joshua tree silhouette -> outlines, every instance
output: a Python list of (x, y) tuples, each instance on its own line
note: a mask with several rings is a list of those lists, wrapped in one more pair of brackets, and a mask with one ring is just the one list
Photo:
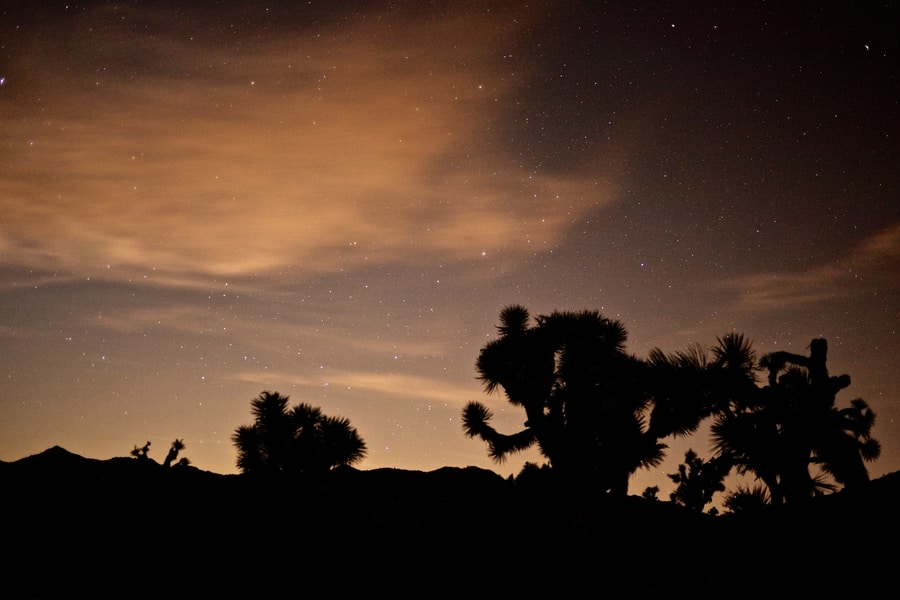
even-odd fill
[[(855, 487), (869, 480), (864, 462), (876, 460), (880, 454), (880, 443), (870, 436), (876, 415), (861, 398), (852, 400), (850, 407), (840, 409), (835, 406), (837, 392), (850, 385), (849, 375), (829, 376), (826, 366), (827, 342), (823, 338), (811, 341), (809, 356), (778, 352), (761, 357), (759, 367), (768, 370), (768, 385), (743, 398), (733, 399), (720, 405), (712, 428), (713, 444), (719, 455), (732, 461), (739, 473), (753, 472), (768, 488), (768, 496), (753, 492), (759, 498), (768, 498), (772, 504), (798, 503), (839, 485)], [(817, 465), (822, 472), (815, 476), (809, 472), (811, 465)]]
[(511, 435), (501, 434), (490, 425), (491, 411), (479, 402), (469, 402), (463, 410), (463, 430), (468, 437), (478, 437), (487, 443), (490, 455), (499, 462), (508, 454), (537, 445), (554, 470), (570, 480), (577, 480), (617, 494), (626, 494), (629, 475), (642, 466), (654, 466), (662, 460), (664, 446), (645, 426), (645, 411), (650, 399), (640, 384), (643, 363), (625, 352), (626, 330), (620, 322), (608, 319), (596, 312), (555, 312), (548, 316), (539, 316), (532, 327), (529, 312), (521, 306), (509, 306), (501, 310), (499, 336), (483, 347), (476, 363), (477, 370), (488, 394), (502, 388), (510, 404), (524, 408), (526, 415), (524, 429)]
[[(165, 459), (164, 464), (165, 467), (169, 467), (177, 457), (180, 451), (186, 449), (183, 440), (177, 439), (173, 441), (169, 451)], [(177, 464), (181, 466), (185, 466), (189, 464), (188, 459), (182, 458)]]
[[(165, 459), (163, 466), (168, 467), (172, 466), (173, 461), (177, 458), (179, 452), (185, 449), (185, 445), (182, 440), (178, 439), (173, 441), (169, 451)], [(140, 449), (136, 445), (130, 454), (140, 460), (149, 460), (149, 451), (151, 444), (150, 440)], [(183, 457), (175, 464), (179, 466), (187, 466), (191, 462), (185, 457)]]
[(724, 479), (732, 468), (728, 456), (718, 456), (705, 461), (698, 456), (693, 450), (689, 449), (685, 454), (684, 463), (678, 466), (678, 471), (667, 476), (678, 486), (670, 495), (670, 501), (701, 513), (707, 504), (711, 502), (714, 494), (725, 490)]
[(251, 402), (254, 419), (254, 424), (239, 426), (231, 437), (238, 451), (237, 467), (244, 473), (265, 474), (281, 473), (295, 475), (311, 475), (320, 474), (340, 465), (351, 465), (361, 460), (366, 455), (366, 445), (348, 419), (325, 416), (319, 408), (302, 403), (292, 408), (288, 408), (289, 397), (278, 393), (265, 391)]
[(148, 455), (151, 442), (147, 441), (145, 445), (141, 448), (136, 447), (131, 451), (131, 455), (138, 459), (143, 460), (149, 459)]

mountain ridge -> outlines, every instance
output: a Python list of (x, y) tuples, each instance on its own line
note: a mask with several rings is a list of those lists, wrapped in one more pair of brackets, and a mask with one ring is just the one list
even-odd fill
[[(823, 497), (803, 509), (792, 508), (755, 515), (704, 516), (670, 503), (632, 496), (621, 499), (580, 496), (542, 485), (523, 485), (479, 467), (445, 467), (429, 472), (384, 468), (367, 471), (343, 466), (319, 480), (298, 483), (212, 473), (189, 466), (164, 467), (152, 460), (121, 457), (103, 460), (85, 458), (56, 446), (38, 454), (0, 465), (6, 545), (15, 551), (3, 564), (10, 575), (0, 587), (6, 597), (67, 597), (77, 590), (99, 597), (121, 597), (125, 590), (95, 577), (99, 569), (140, 585), (137, 596), (232, 594), (244, 589), (258, 597), (278, 595), (301, 579), (306, 592), (422, 594), (427, 589), (432, 597), (554, 597), (594, 590), (616, 597), (720, 597), (725, 588), (731, 597), (749, 597), (777, 590), (852, 594), (854, 598), (881, 597), (884, 585), (893, 586), (893, 555), (875, 548), (890, 548), (898, 533), (896, 513), (900, 472), (881, 477), (860, 490)], [(816, 578), (809, 572), (832, 562), (835, 567)], [(136, 559), (136, 555), (169, 557), (153, 564)], [(192, 556), (194, 569), (176, 567)]]

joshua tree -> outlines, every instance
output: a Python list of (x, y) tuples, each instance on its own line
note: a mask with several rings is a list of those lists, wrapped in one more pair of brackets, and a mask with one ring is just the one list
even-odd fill
[[(164, 462), (164, 467), (170, 467), (177, 457), (179, 452), (185, 449), (185, 445), (182, 440), (176, 439), (172, 444)], [(149, 460), (149, 451), (151, 444), (150, 440), (140, 449), (136, 445), (130, 454), (140, 460)], [(186, 466), (190, 464), (190, 460), (183, 456), (176, 464), (178, 466)]]
[(143, 460), (149, 459), (148, 455), (151, 442), (147, 441), (145, 445), (141, 448), (136, 447), (131, 451), (131, 455), (138, 459)]
[(295, 475), (312, 475), (324, 473), (337, 466), (354, 464), (364, 458), (367, 446), (346, 418), (324, 416), (320, 409), (306, 404), (301, 404), (288, 409), (288, 396), (283, 396), (275, 392), (263, 392), (251, 402), (254, 424), (239, 426), (231, 437), (238, 451), (237, 467), (244, 473), (281, 473)]
[(647, 500), (658, 501), (658, 494), (660, 490), (658, 486), (648, 486), (642, 493), (642, 497)]
[[(739, 473), (751, 472), (766, 485), (771, 504), (800, 503), (821, 492), (835, 487), (825, 476), (830, 476), (836, 484), (852, 488), (869, 480), (864, 462), (876, 460), (880, 453), (880, 444), (870, 435), (876, 416), (863, 400), (855, 398), (847, 409), (835, 407), (836, 393), (850, 385), (850, 376), (830, 377), (826, 368), (827, 344), (824, 339), (812, 340), (809, 357), (781, 352), (767, 355), (760, 360), (760, 366), (768, 370), (768, 385), (739, 402), (733, 401), (720, 406), (712, 428), (713, 442), (718, 454), (733, 461)], [(810, 473), (810, 465), (817, 465), (823, 473), (817, 477)]]
[(667, 475), (678, 486), (670, 495), (670, 501), (701, 513), (707, 504), (711, 502), (714, 494), (725, 490), (724, 479), (728, 474), (731, 468), (730, 460), (725, 456), (714, 457), (706, 462), (701, 458), (690, 448), (685, 454), (684, 462), (678, 468), (677, 473)]
[[(173, 441), (169, 451), (165, 459), (164, 464), (165, 467), (169, 467), (177, 457), (180, 451), (186, 449), (183, 440), (177, 439)], [(189, 462), (186, 458), (182, 458), (177, 464), (185, 467)]]
[(490, 455), (499, 462), (509, 454), (537, 445), (554, 470), (570, 480), (578, 480), (618, 494), (626, 494), (629, 475), (639, 467), (656, 465), (662, 460), (664, 445), (646, 429), (644, 414), (650, 398), (640, 383), (645, 364), (625, 352), (626, 330), (620, 322), (608, 319), (596, 312), (559, 312), (537, 317), (532, 327), (529, 312), (521, 306), (507, 306), (500, 314), (499, 337), (487, 343), (482, 349), (475, 366), (488, 394), (502, 388), (510, 404), (524, 408), (526, 419), (522, 431), (508, 435), (499, 433), (490, 424), (492, 412), (480, 402), (469, 402), (463, 410), (463, 430), (468, 437), (478, 437), (487, 443)]

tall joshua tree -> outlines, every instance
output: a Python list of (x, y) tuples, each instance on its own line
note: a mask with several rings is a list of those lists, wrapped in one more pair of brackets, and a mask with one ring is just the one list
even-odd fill
[(510, 403), (524, 409), (526, 418), (523, 429), (513, 434), (502, 434), (489, 425), (493, 414), (484, 404), (472, 401), (463, 410), (463, 430), (468, 437), (478, 437), (487, 443), (490, 455), (499, 462), (509, 454), (536, 445), (548, 460), (553, 470), (618, 494), (626, 494), (629, 475), (639, 467), (656, 465), (661, 461), (664, 447), (645, 427), (644, 415), (649, 399), (640, 383), (644, 364), (624, 351), (627, 332), (620, 322), (608, 319), (594, 311), (558, 312), (536, 318), (533, 326), (527, 309), (520, 306), (507, 306), (500, 313), (499, 336), (483, 347), (476, 363), (478, 374), (489, 394), (502, 389)]
[(337, 466), (354, 464), (363, 459), (367, 451), (365, 443), (346, 418), (325, 416), (319, 408), (302, 403), (292, 408), (288, 407), (288, 396), (265, 391), (251, 402), (254, 424), (239, 426), (231, 437), (238, 451), (237, 467), (244, 473), (265, 474), (315, 475), (323, 473)]

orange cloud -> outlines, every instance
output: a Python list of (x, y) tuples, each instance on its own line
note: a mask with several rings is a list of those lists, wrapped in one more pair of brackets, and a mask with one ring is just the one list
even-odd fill
[[(499, 104), (524, 86), (528, 74), (506, 71), (501, 58), (507, 38), (519, 25), (456, 19), (425, 24), (398, 19), (388, 39), (383, 26), (359, 22), (320, 38), (314, 30), (285, 33), (242, 48), (195, 39), (180, 31), (165, 40), (112, 26), (97, 29), (86, 60), (37, 52), (31, 66), (49, 74), (52, 89), (40, 109), (20, 108), (11, 133), (18, 146), (0, 173), (4, 219), (0, 224), (0, 244), (11, 262), (32, 268), (95, 272), (109, 266), (132, 276), (155, 268), (158, 280), (188, 280), (196, 274), (217, 277), (257, 274), (286, 269), (321, 272), (395, 261), (470, 260), (484, 252), (515, 258), (557, 238), (577, 215), (609, 200), (612, 190), (596, 188), (596, 180), (528, 172), (493, 134)], [(70, 40), (79, 33), (59, 31)]]

